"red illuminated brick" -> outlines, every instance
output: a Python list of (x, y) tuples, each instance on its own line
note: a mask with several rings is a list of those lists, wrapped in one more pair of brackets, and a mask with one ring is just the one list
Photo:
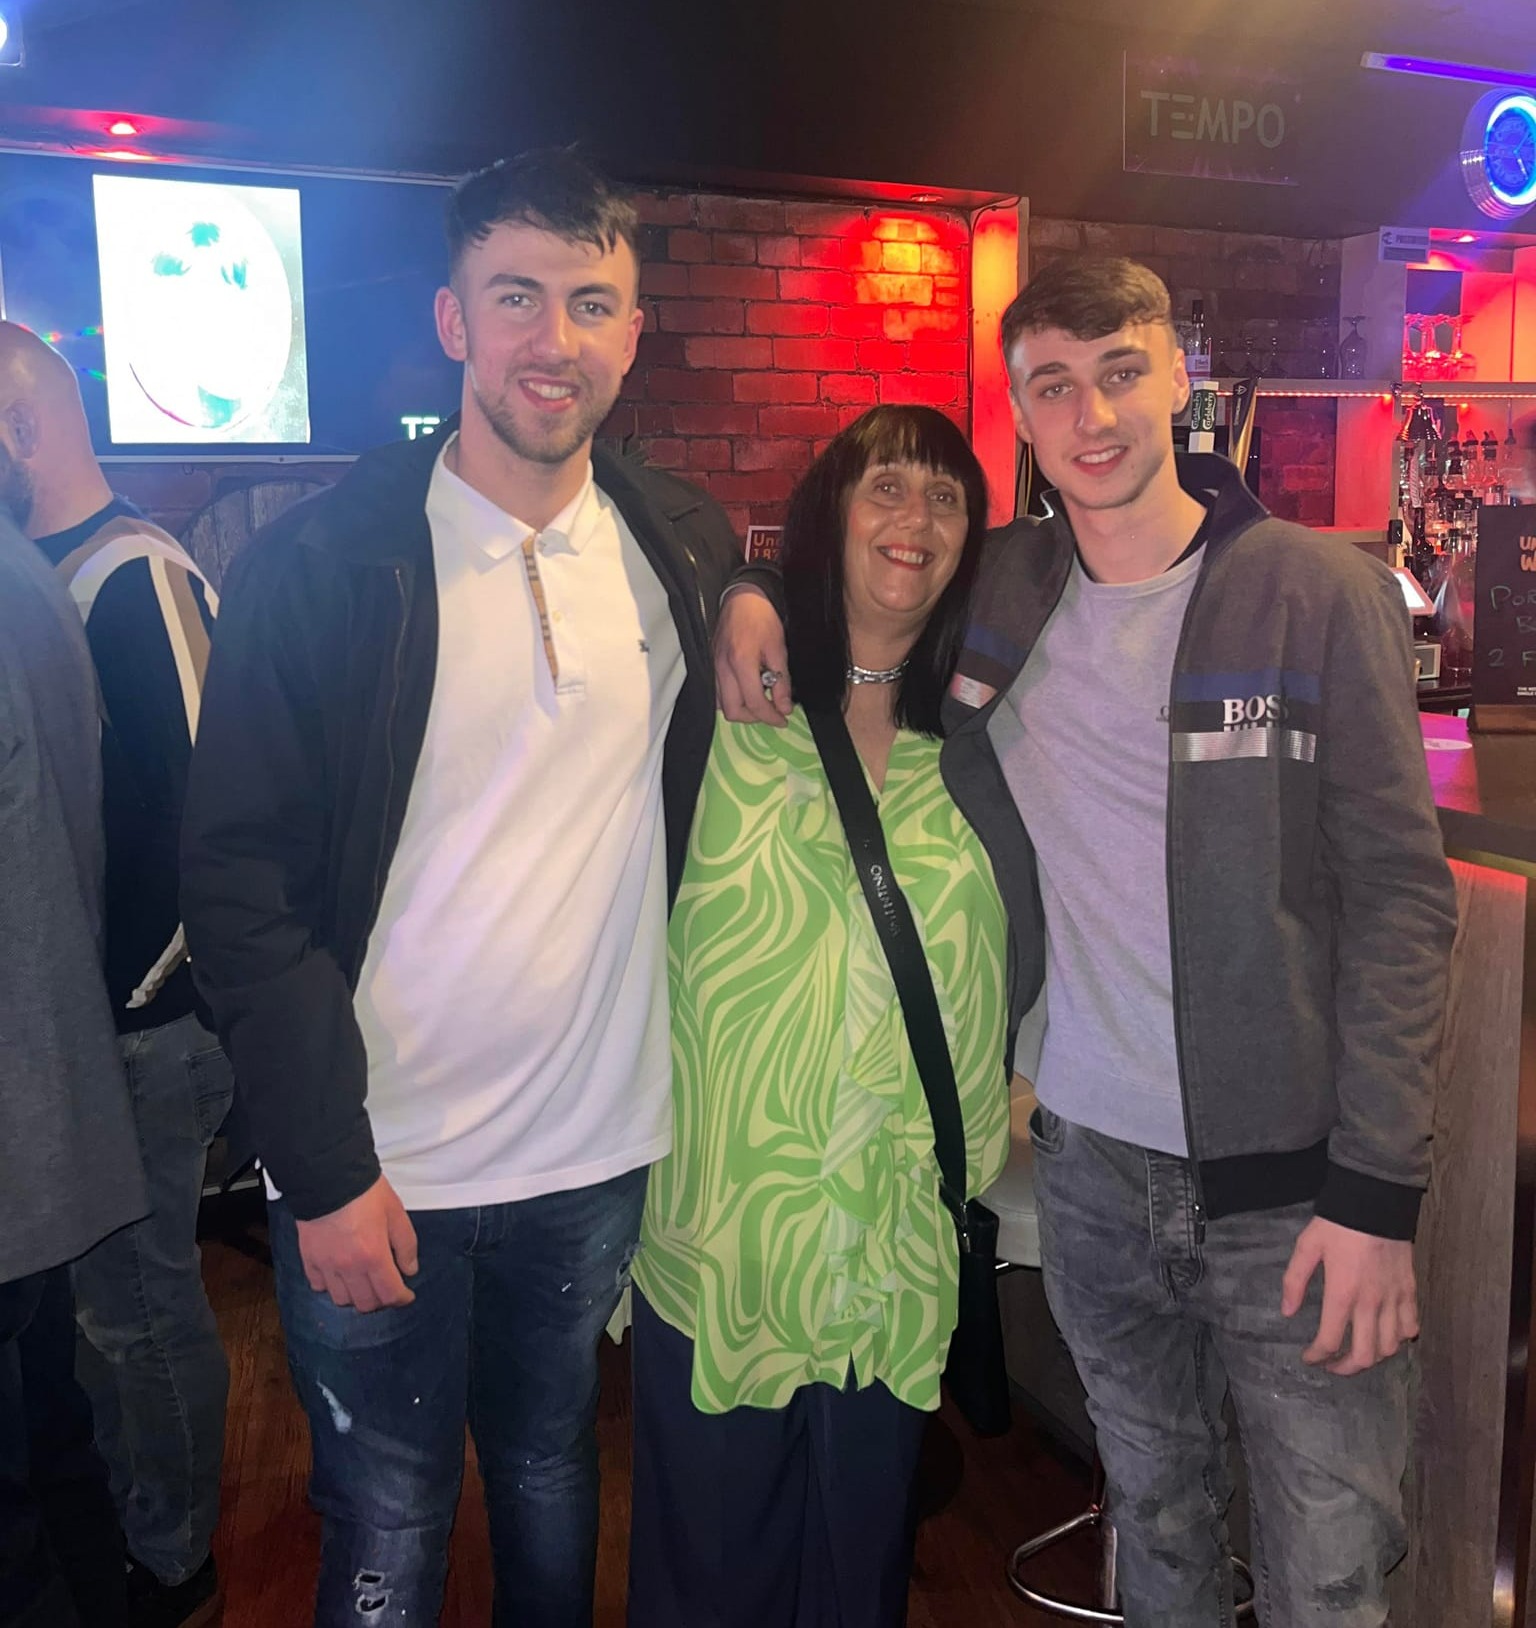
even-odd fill
[(884, 312), (882, 307), (865, 305), (848, 305), (832, 309), (830, 331), (834, 336), (860, 339), (881, 338), (884, 332)]
[(688, 369), (650, 369), (645, 376), (645, 392), (652, 400), (676, 402), (713, 402), (726, 403), (732, 400), (732, 375), (726, 372)]
[(678, 367), (686, 364), (684, 341), (680, 334), (658, 332), (653, 325), (640, 336), (637, 364), (640, 368), (657, 367)]
[(781, 338), (773, 341), (773, 366), (784, 369), (799, 369), (824, 372), (853, 370), (858, 364), (856, 342), (848, 339), (822, 338)]
[(690, 292), (700, 296), (764, 300), (772, 300), (777, 292), (777, 279), (781, 274), (768, 267), (696, 265), (690, 269)]
[(801, 239), (792, 235), (762, 235), (756, 238), (756, 257), (759, 264), (777, 267), (798, 267), (801, 263)]
[(685, 358), (687, 366), (703, 368), (742, 369), (764, 369), (774, 366), (773, 341), (766, 338), (740, 337), (690, 337), (685, 342)]
[(758, 409), (752, 406), (726, 405), (680, 405), (670, 410), (672, 421), (679, 434), (720, 437), (732, 435), (748, 435), (756, 432), (758, 425)]
[(763, 437), (782, 436), (805, 437), (834, 435), (840, 426), (840, 409), (829, 406), (774, 406), (763, 408), (760, 414), (760, 430)]
[(953, 341), (916, 340), (908, 348), (908, 366), (916, 372), (945, 372), (964, 373), (968, 365), (968, 348), (964, 343)]
[(712, 239), (713, 256), (716, 261), (725, 264), (754, 264), (757, 259), (758, 238), (750, 233), (715, 232)]
[(709, 261), (712, 253), (711, 235), (706, 232), (688, 229), (670, 230), (667, 239), (668, 258), (673, 262), (700, 263)]
[(780, 502), (787, 499), (795, 484), (796, 475), (788, 471), (771, 470), (752, 473), (724, 473), (709, 475), (709, 489), (716, 498), (725, 503), (742, 502), (754, 504)]
[(922, 269), (922, 247), (916, 243), (886, 241), (873, 245), (880, 250), (880, 269), (896, 273), (919, 273)]
[(789, 230), (802, 236), (837, 237), (855, 234), (868, 235), (868, 222), (863, 212), (844, 205), (821, 203), (791, 203), (786, 206), (786, 220)]
[(958, 275), (960, 271), (960, 258), (954, 251), (932, 244), (923, 244), (920, 248), (920, 270), (935, 275)]
[(883, 273), (864, 273), (854, 275), (854, 297), (861, 302), (891, 305), (930, 306), (933, 299), (932, 279), (921, 275), (903, 275)]
[(884, 324), (887, 337), (893, 340), (920, 338), (964, 338), (968, 325), (965, 315), (961, 310), (944, 308), (918, 309), (909, 307), (885, 310)]
[(716, 196), (705, 196), (697, 199), (695, 218), (700, 226), (729, 231), (760, 233), (782, 233), (785, 229), (785, 205), (777, 201)]
[(688, 270), (686, 266), (662, 262), (653, 261), (642, 264), (640, 286), (641, 295), (646, 297), (667, 296), (685, 296), (688, 292)]
[(746, 330), (753, 334), (811, 336), (825, 334), (828, 330), (829, 320), (837, 315), (825, 305), (775, 303), (769, 304), (754, 304), (747, 307)]
[(872, 223), (871, 235), (884, 241), (895, 241), (911, 243), (938, 242), (939, 234), (934, 223), (926, 219), (877, 214)]
[(881, 375), (878, 381), (881, 403), (921, 404), (939, 407), (952, 405), (960, 399), (961, 382), (956, 376), (939, 374), (898, 373)]
[(734, 399), (739, 402), (773, 403), (815, 402), (819, 394), (819, 381), (814, 373), (763, 372), (759, 373), (737, 373), (734, 378)]
[(860, 404), (873, 404), (877, 398), (877, 381), (875, 376), (868, 374), (828, 374), (821, 379), (821, 390), (823, 401), (839, 405)]
[(639, 195), (634, 199), (641, 222), (648, 225), (665, 226), (683, 226), (689, 224), (693, 217), (693, 200), (690, 194), (678, 194), (666, 195), (649, 193)]
[(674, 428), (674, 411), (672, 407), (641, 402), (635, 405), (633, 427), (629, 432), (643, 437), (670, 434)]
[(705, 471), (722, 471), (731, 468), (731, 446), (729, 441), (722, 438), (706, 438), (700, 437), (687, 441), (687, 465), (690, 470)]
[(858, 350), (858, 366), (867, 372), (899, 371), (906, 367), (906, 352), (904, 346), (884, 340), (873, 340), (860, 343)]
[(842, 238), (807, 238), (800, 241), (800, 264), (807, 268), (858, 270), (879, 270), (882, 264), (882, 244), (868, 238), (851, 236)]
[(657, 438), (646, 441), (645, 452), (647, 461), (655, 467), (669, 469), (681, 469), (687, 465), (687, 442), (677, 438)]
[(661, 330), (691, 334), (714, 333), (739, 334), (744, 331), (744, 308), (739, 301), (717, 300), (668, 300), (660, 303), (656, 309)]
[(837, 305), (847, 303), (853, 298), (853, 278), (846, 272), (822, 270), (785, 270), (778, 273), (778, 292), (781, 299), (788, 301), (813, 301)]
[(734, 469), (744, 472), (754, 472), (767, 470), (787, 470), (797, 473), (802, 472), (811, 460), (810, 444), (808, 440), (781, 436), (774, 438), (755, 438), (735, 441), (733, 449)]

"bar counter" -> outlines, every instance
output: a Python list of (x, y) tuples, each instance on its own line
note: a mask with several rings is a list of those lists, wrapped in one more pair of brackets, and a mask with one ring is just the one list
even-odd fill
[(1418, 1233), (1422, 1376), (1410, 1503), (1412, 1547), (1394, 1579), (1393, 1628), (1524, 1628), (1531, 1608), (1531, 1542), (1536, 1452), (1536, 1391), (1527, 1368), (1533, 1341), (1533, 1264), (1536, 1260), (1536, 734), (1470, 735), (1460, 719), (1425, 714), (1420, 721), (1446, 849), (1456, 880), (1460, 912), (1436, 1102), (1433, 1174)]

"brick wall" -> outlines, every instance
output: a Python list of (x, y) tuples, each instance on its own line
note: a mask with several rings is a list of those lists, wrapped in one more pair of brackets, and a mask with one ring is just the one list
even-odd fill
[(641, 442), (651, 463), (677, 471), (711, 490), (743, 534), (748, 524), (778, 524), (794, 481), (829, 438), (870, 406), (880, 402), (927, 403), (946, 411), (968, 430), (969, 324), (969, 223), (959, 214), (680, 193), (653, 193), (640, 199), (645, 237), (641, 291), (647, 319), (635, 365), (602, 435)]
[[(1145, 226), (1109, 225), (1052, 219), (1030, 220), (1030, 265), (1035, 270), (1062, 254), (1089, 251), (1129, 255), (1155, 270), (1171, 288), (1176, 316), (1187, 318), (1193, 298), (1204, 299), (1215, 370), (1223, 376), (1255, 371), (1296, 378), (1321, 377), (1335, 356), (1339, 321), (1340, 245), (1335, 241)], [(1333, 524), (1333, 473), (1337, 412), (1334, 403), (1260, 398), (1256, 422), (1263, 435), (1259, 497), (1278, 515), (1312, 525)]]

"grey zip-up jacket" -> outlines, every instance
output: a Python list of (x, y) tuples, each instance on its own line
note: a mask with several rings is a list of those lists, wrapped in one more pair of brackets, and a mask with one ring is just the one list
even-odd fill
[[(1457, 905), (1427, 779), (1415, 700), (1410, 624), (1397, 583), (1382, 565), (1351, 546), (1268, 516), (1224, 457), (1196, 455), (1179, 459), (1181, 483), (1213, 511), (1205, 555), (1184, 623), (1169, 698), (1167, 864), (1176, 1036), (1188, 1137), (1204, 1217), (1314, 1200), (1318, 1215), (1378, 1236), (1411, 1239), (1428, 1174), (1432, 1095)], [(1066, 583), (1076, 546), (1064, 516), (1014, 523), (989, 539), (973, 601), (973, 618), (946, 707), (945, 782), (987, 847), (1011, 916), (1011, 1033), (1040, 993), (1045, 929), (1033, 850), (989, 740), (988, 721), (1022, 669)]]

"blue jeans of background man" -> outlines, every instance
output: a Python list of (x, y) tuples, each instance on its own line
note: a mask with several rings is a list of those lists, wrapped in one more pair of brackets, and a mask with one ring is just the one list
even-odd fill
[(76, 1313), (82, 1336), (78, 1370), (96, 1417), (97, 1442), (107, 1460), (130, 1554), (166, 1584), (182, 1583), (206, 1561), (217, 1522), (228, 1381), (227, 1363), (202, 1278), (196, 1228), (208, 1149), (230, 1109), (233, 1072), (213, 1036), (190, 1016), (122, 1038), (121, 1045), (151, 1206), (149, 1216), (105, 1238), (74, 1266)]
[(412, 1213), (419, 1258), (412, 1304), (364, 1313), (338, 1306), (305, 1280), (293, 1214), (280, 1199), (269, 1205), (272, 1251), (291, 1374), (310, 1423), (313, 1454), (311, 1498), (324, 1520), (316, 1628), (355, 1628), (361, 1619), (425, 1628), (438, 1621), (462, 1473), (466, 1417), (474, 1439), (486, 1494), (495, 1580), (494, 1628), (591, 1628), (598, 1521), (597, 1344), (626, 1284), (639, 1228), (646, 1178), (643, 1168), (594, 1186), (499, 1205)]
[(1413, 1362), (1411, 1346), (1357, 1377), (1337, 1377), (1301, 1360), (1318, 1327), (1322, 1295), (1321, 1269), (1294, 1319), (1280, 1314), (1282, 1279), (1297, 1237), (1313, 1214), (1310, 1204), (1232, 1215), (1208, 1223), (1203, 1240), (1196, 1233), (1189, 1161), (1123, 1143), (1063, 1120), (1042, 1106), (1031, 1124), (1044, 1279), (1049, 1303), (1086, 1389), (1119, 1542), (1121, 1591), (1128, 1628), (1223, 1628), (1233, 1621), (1233, 1588), (1224, 1514), (1232, 1492), (1224, 1452), (1223, 1406), (1230, 1387), (1249, 1479), (1253, 1518), (1252, 1556), (1259, 1620), (1267, 1628), (1380, 1628), (1386, 1621), (1385, 1575), (1406, 1550), (1402, 1500)]

